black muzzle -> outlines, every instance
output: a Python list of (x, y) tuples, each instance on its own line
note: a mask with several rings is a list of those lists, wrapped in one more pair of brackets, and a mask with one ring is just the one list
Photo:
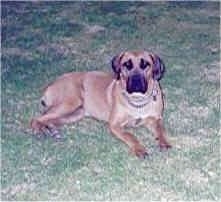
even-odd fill
[(135, 75), (130, 76), (127, 81), (127, 91), (129, 94), (133, 93), (137, 92), (135, 93), (140, 93), (145, 94), (147, 90), (148, 84), (147, 86), (147, 82), (144, 76), (139, 74), (135, 74)]

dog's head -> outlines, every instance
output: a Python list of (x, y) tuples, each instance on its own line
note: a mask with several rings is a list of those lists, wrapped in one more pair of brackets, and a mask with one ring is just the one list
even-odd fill
[(121, 53), (113, 58), (112, 61), (112, 67), (114, 72), (116, 76), (116, 79), (121, 81), (123, 86), (129, 94), (134, 93), (140, 93), (144, 94), (146, 93), (148, 89), (148, 85), (151, 79), (159, 81), (162, 77), (164, 72), (165, 72), (165, 66), (160, 57), (154, 54), (146, 52), (147, 51), (135, 51), (131, 52), (125, 52)]

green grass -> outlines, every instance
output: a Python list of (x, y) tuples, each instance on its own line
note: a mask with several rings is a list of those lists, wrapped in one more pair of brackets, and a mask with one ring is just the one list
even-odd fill
[[(2, 44), (1, 105), (2, 109), (1, 132), (1, 200), (8, 200), (159, 200), (220, 200), (220, 107), (220, 87), (219, 83), (220, 67), (220, 46), (220, 29), (219, 2), (73, 2), (19, 2), (2, 2)], [(144, 128), (130, 129), (149, 149), (150, 155), (147, 159), (142, 161), (128, 153), (128, 148), (112, 136), (105, 123), (88, 118), (77, 123), (61, 128), (65, 138), (60, 142), (48, 137), (35, 138), (29, 127), (29, 122), (31, 117), (38, 115), (38, 105), (42, 87), (63, 73), (71, 71), (84, 71), (98, 69), (104, 71), (111, 71), (110, 62), (113, 56), (124, 50), (145, 49), (150, 50), (160, 55), (167, 67), (167, 71), (161, 83), (166, 96), (165, 123), (173, 148), (167, 152), (160, 152), (151, 134)]]

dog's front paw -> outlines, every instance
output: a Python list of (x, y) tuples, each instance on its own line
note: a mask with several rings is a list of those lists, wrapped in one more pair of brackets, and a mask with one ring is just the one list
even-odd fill
[(136, 155), (137, 157), (141, 159), (145, 159), (148, 155), (148, 153), (146, 149), (142, 146), (138, 145), (140, 146), (134, 146), (136, 147), (132, 148), (132, 153)]
[(166, 150), (172, 148), (172, 145), (166, 141), (160, 141), (159, 143), (160, 151)]

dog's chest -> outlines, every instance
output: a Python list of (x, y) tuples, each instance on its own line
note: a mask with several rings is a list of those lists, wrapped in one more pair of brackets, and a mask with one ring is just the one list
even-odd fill
[(161, 118), (161, 110), (160, 110), (157, 102), (155, 101), (150, 101), (146, 106), (142, 107), (134, 107), (129, 105), (125, 108), (128, 110), (126, 110), (129, 117), (129, 119), (127, 125), (134, 126), (138, 126), (143, 124), (145, 119), (149, 117)]
[(151, 101), (150, 103), (143, 107), (135, 107), (131, 106), (127, 107), (127, 112), (130, 116), (132, 118), (137, 120), (138, 119), (144, 119), (150, 116), (156, 116), (156, 110), (154, 110), (155, 107), (153, 103)]

